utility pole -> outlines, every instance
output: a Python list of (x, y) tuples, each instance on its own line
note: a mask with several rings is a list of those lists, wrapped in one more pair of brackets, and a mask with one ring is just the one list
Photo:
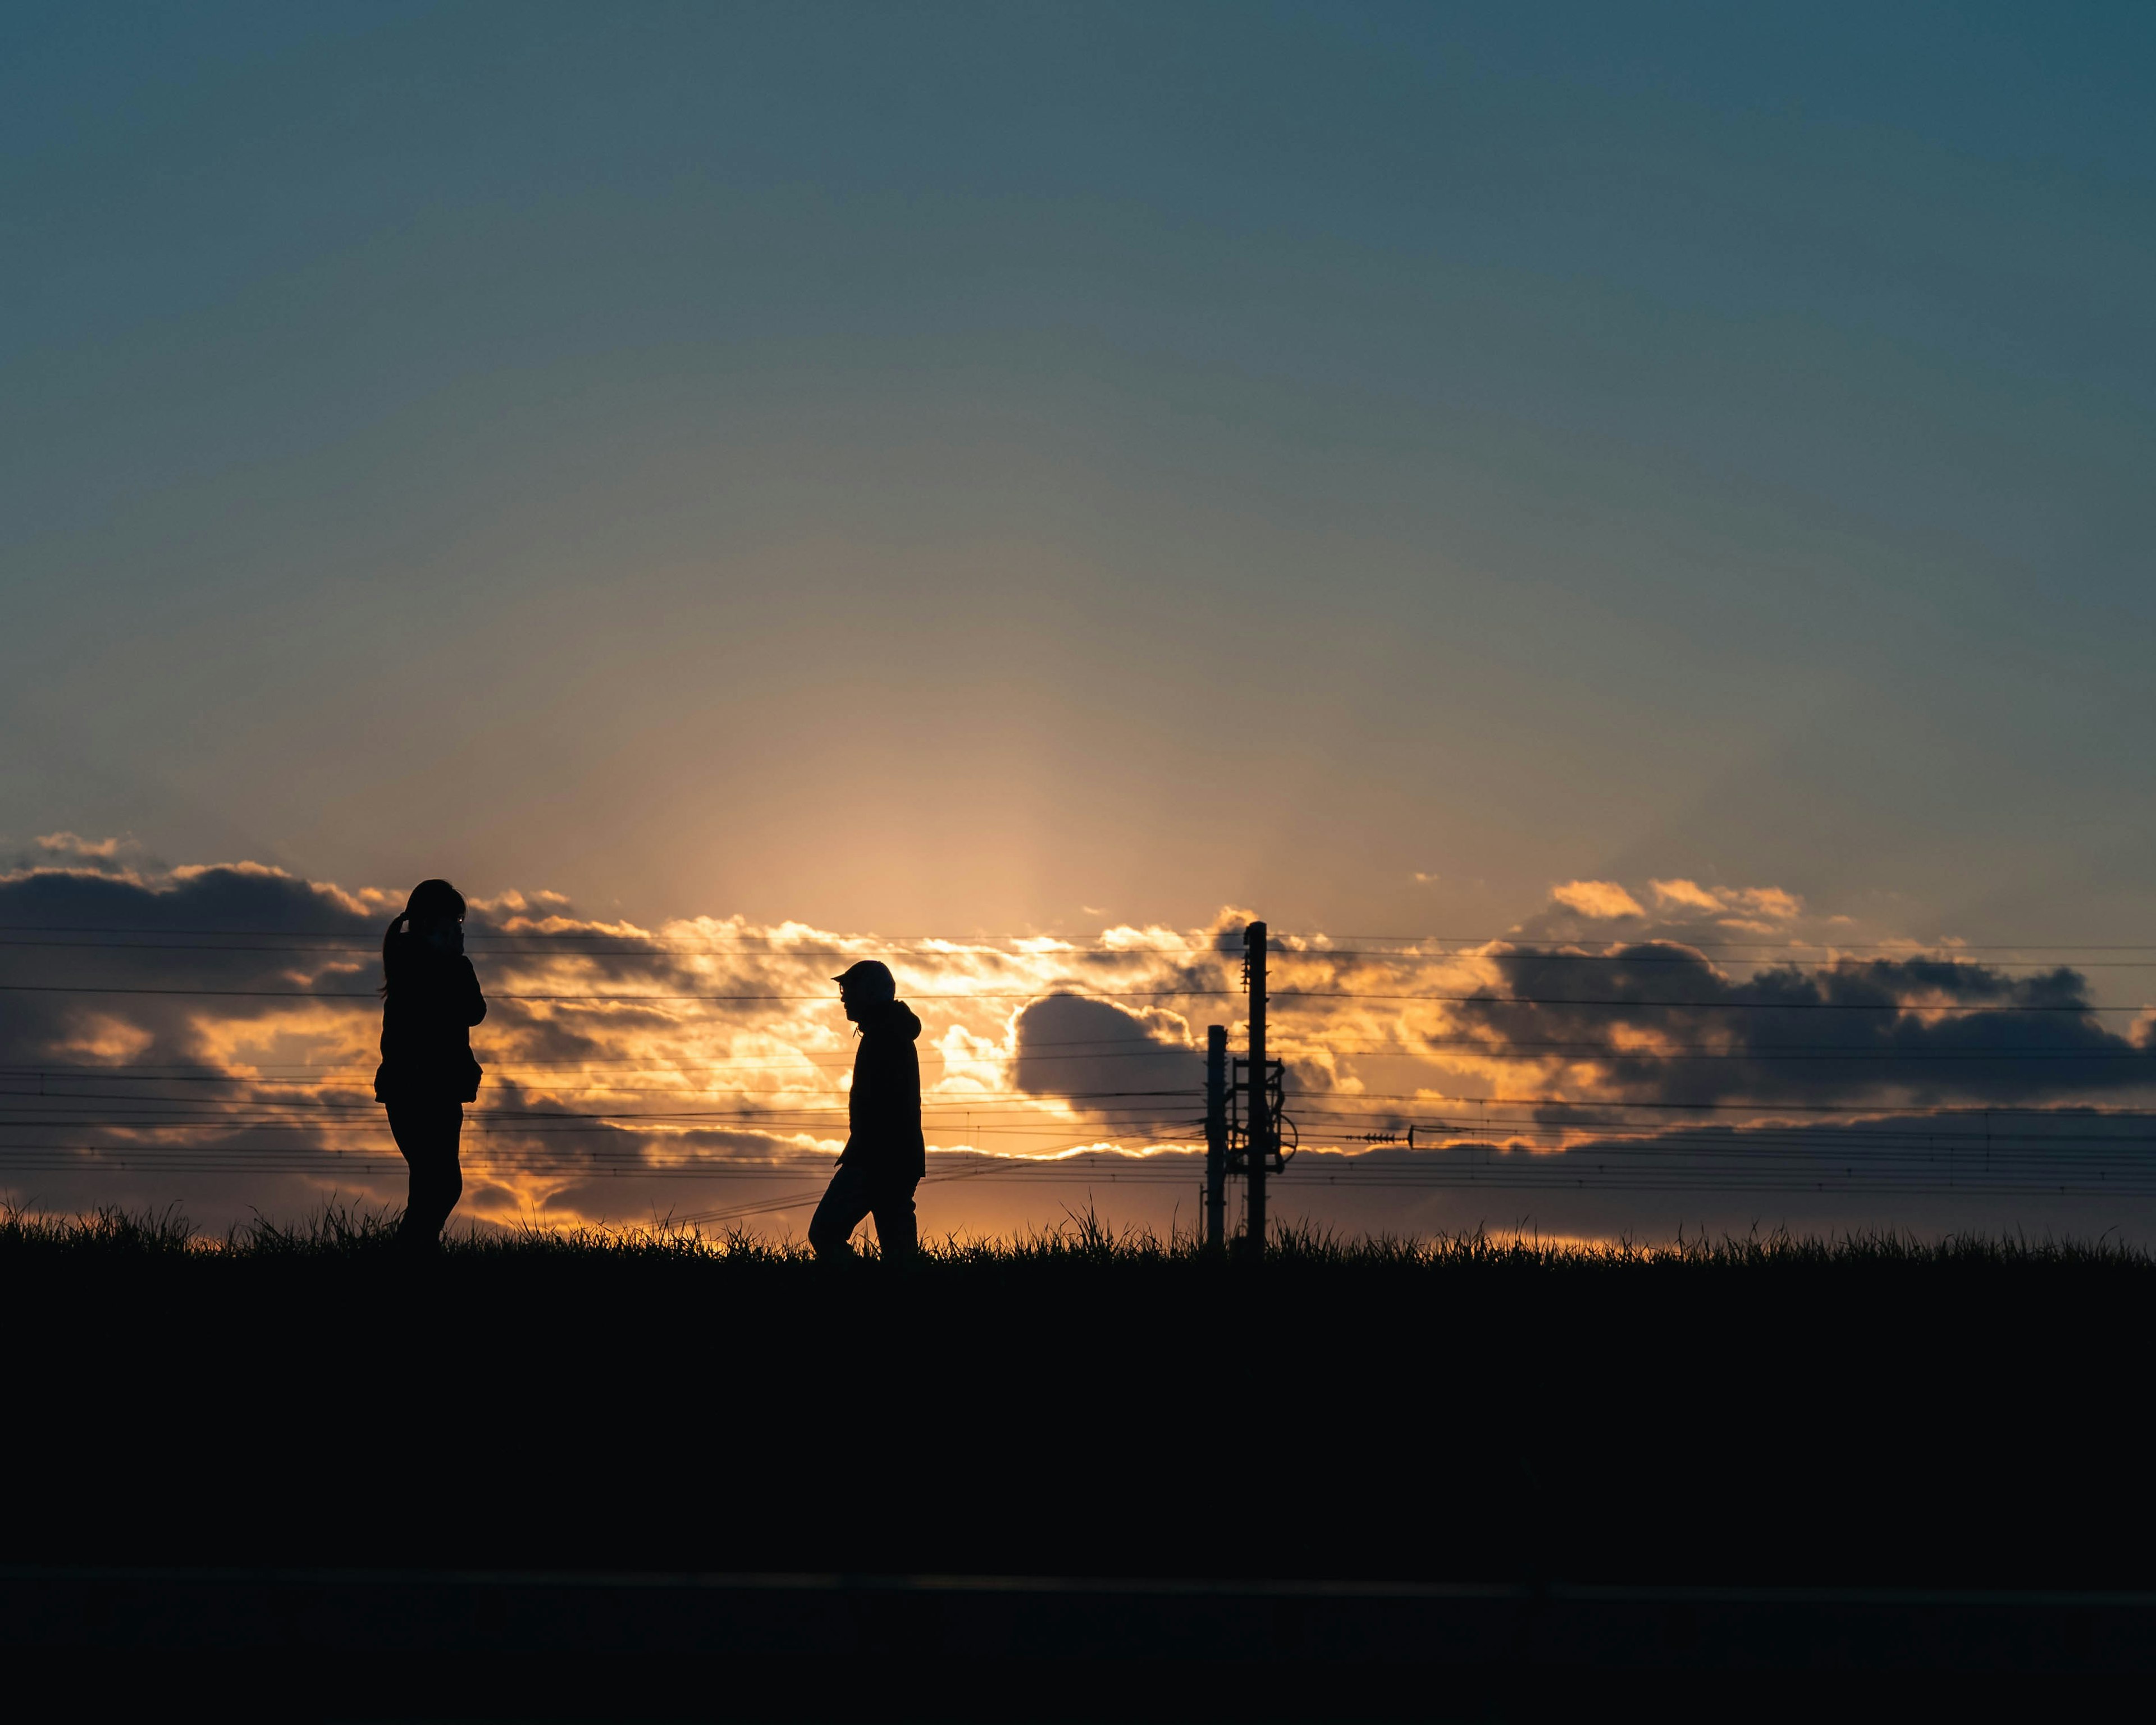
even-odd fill
[(1206, 1174), (1204, 1213), (1204, 1245), (1217, 1251), (1224, 1245), (1225, 1192), (1228, 1147), (1228, 1064), (1226, 1026), (1214, 1025), (1208, 1028), (1206, 1081)]
[(1263, 1256), (1265, 1228), (1265, 1182), (1273, 1137), (1266, 1043), (1266, 975), (1267, 928), (1264, 922), (1253, 922), (1245, 928), (1245, 978), (1248, 988), (1250, 1103), (1247, 1151), (1248, 1199), (1245, 1249), (1256, 1259)]

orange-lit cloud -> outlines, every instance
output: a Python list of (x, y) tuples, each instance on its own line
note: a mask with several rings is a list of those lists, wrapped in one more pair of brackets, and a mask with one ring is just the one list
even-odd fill
[[(1119, 924), (1091, 935), (915, 940), (711, 916), (656, 923), (583, 916), (557, 896), (508, 893), (473, 903), (470, 947), (491, 1007), (475, 1043), (489, 1078), (467, 1124), (468, 1215), (550, 1224), (689, 1216), (708, 1224), (797, 1228), (843, 1139), (852, 1045), (829, 978), (856, 957), (883, 957), (923, 1022), (924, 1107), (941, 1212), (1018, 1224), (1119, 1182), (1194, 1183), (1205, 1026), (1219, 1023), (1243, 1046), (1242, 912), (1229, 908), (1198, 929)], [(1696, 1160), (1733, 1153), (1668, 1108), (1730, 1107), (1729, 1129), (1786, 1136), (1792, 1106), (1811, 1136), (1951, 1101), (2044, 1105), (2136, 1097), (2156, 1082), (2156, 1048), (2088, 1013), (2086, 979), (2063, 968), (2026, 977), (1957, 957), (1850, 957), (1820, 944), (1738, 964), (1714, 956), (1733, 911), (1794, 930), (1803, 907), (1791, 893), (1660, 880), (1646, 887), (1663, 920), (1617, 882), (1565, 882), (1546, 913), (1498, 942), (1374, 943), (1284, 931), (1270, 957), (1272, 1050), (1287, 1062), (1296, 1178), (1425, 1181), (1452, 1156), (1507, 1156), (1506, 1170), (1614, 1142)], [(0, 1004), (0, 1191), (53, 1206), (181, 1200), (198, 1209), (292, 1211), (337, 1195), (394, 1205), (403, 1177), (372, 1096), (382, 925), (402, 895), (308, 881), (257, 865), (116, 872), (75, 865), (0, 875), (0, 922), (50, 935), (22, 937)], [(1639, 923), (1612, 944), (1608, 922)]]
[(1551, 896), (1557, 903), (1590, 918), (1603, 919), (1643, 916), (1643, 907), (1624, 887), (1614, 882), (1582, 880), (1563, 883), (1552, 888)]
[(1718, 916), (1745, 919), (1746, 926), (1764, 926), (1792, 922), (1803, 912), (1803, 901), (1796, 896), (1778, 887), (1707, 889), (1688, 879), (1651, 880), (1648, 884), (1659, 908), (1704, 912)]

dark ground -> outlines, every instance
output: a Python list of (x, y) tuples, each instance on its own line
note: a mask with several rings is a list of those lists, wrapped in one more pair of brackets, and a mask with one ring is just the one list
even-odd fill
[(2089, 1587), (2155, 1586), (2141, 1392), (2154, 1273), (2072, 1265), (1383, 1272), (1330, 1266), (1055, 1262), (829, 1276), (807, 1264), (585, 1263), (503, 1255), (411, 1268), (383, 1260), (49, 1264), (2, 1270), (16, 1391), (6, 1459), (18, 1505), (1, 1535), (8, 1559), (1009, 1572), (1240, 1577)]
[(237, 1258), (0, 1251), (13, 1365), (0, 1564), (986, 1576), (1495, 1584), (1539, 1598), (1552, 1586), (2156, 1589), (2140, 1380), (2156, 1266), (2115, 1255), (1877, 1254), (1616, 1266), (1526, 1256), (1431, 1266), (1293, 1258), (1259, 1267), (1184, 1258), (1060, 1255), (840, 1274), (807, 1263), (494, 1251), (411, 1267), (375, 1252)]

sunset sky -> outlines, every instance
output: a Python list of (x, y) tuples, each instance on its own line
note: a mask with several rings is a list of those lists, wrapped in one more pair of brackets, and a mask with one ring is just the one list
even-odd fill
[[(886, 955), (928, 1024), (933, 1232), (1051, 1224), (1070, 1205), (1188, 1224), (1192, 1063), (1208, 1022), (1240, 1024), (1238, 930), (1255, 915), (1286, 940), (1275, 1022), (1302, 1100), (1306, 1214), (1355, 1229), (2046, 1225), (2156, 1235), (2156, 11), (2123, 6), (11, 6), (0, 26), (0, 1196), (46, 1206), (180, 1201), (205, 1221), (403, 1189), (367, 1080), (381, 924), (424, 875), (465, 890), (489, 1018), (470, 1214), (621, 1221), (775, 1204), (827, 1170), (848, 1049), (827, 979), (855, 952)], [(1986, 1189), (1810, 1176), (1924, 1137), (1995, 1158)], [(1119, 1172), (1029, 1185), (976, 1162), (1084, 1146)], [(1548, 1169), (1614, 1141), (1665, 1161), (1564, 1193)], [(1503, 1143), (1541, 1158), (1530, 1185), (1425, 1185)], [(1422, 1122), (1394, 1185), (1353, 1134)]]

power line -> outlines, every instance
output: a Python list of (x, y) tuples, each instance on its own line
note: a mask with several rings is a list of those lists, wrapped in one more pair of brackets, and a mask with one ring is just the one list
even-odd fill
[(1496, 1008), (1516, 1006), (1589, 1008), (1592, 1009), (1740, 1011), (1880, 1011), (1912, 1014), (1943, 1012), (1966, 1014), (2035, 1013), (2047, 1014), (2139, 1013), (2148, 1009), (2143, 1005), (2026, 1004), (2009, 1004), (1919, 1001), (1866, 1002), (1808, 1000), (1798, 1001), (1661, 1000), (1637, 999), (1461, 995), (1304, 990), (1273, 990), (1272, 999), (1337, 999), (1398, 1002), (1415, 1001)]
[[(1961, 1003), (1928, 1001), (1907, 1002), (1668, 1000), (1633, 999), (1466, 995), (1325, 990), (1275, 989), (1270, 998), (1422, 1003), (1497, 1008), (1523, 1006), (1601, 1009), (1788, 1012), (1799, 1011), (2051, 1014), (2138, 1014), (2149, 1009), (2140, 1004)], [(251, 989), (0, 983), (0, 992), (218, 998), (380, 1000), (375, 990)], [(682, 994), (542, 993), (509, 992), (488, 995), (490, 1001), (600, 1005), (713, 1004), (786, 1004), (830, 1001), (829, 993), (685, 993)], [(1240, 995), (1241, 990), (1184, 988), (1166, 989), (975, 991), (942, 993), (909, 993), (911, 1001), (1043, 1000), (1061, 999), (1098, 1000), (1203, 999)]]
[[(1359, 1060), (1431, 1060), (1431, 1049), (1462, 1049), (1493, 1059), (1514, 1058), (1520, 1049), (1581, 1050), (1581, 1064), (1650, 1065), (1708, 1060), (1754, 1061), (1797, 1060), (1860, 1063), (2058, 1060), (2061, 1061), (2156, 1060), (2156, 1049), (2129, 1045), (2094, 1047), (1912, 1049), (1829, 1044), (1766, 1045), (1734, 1050), (1682, 1044), (1650, 1050), (1617, 1048), (1605, 1042), (1428, 1038), (1419, 1049), (1327, 1039), (1310, 1054), (1347, 1055)], [(831, 1070), (851, 1067), (853, 1055), (670, 1062), (652, 1056), (551, 1060), (497, 1058), (485, 1067), (490, 1078), (525, 1087), (554, 1087), (546, 1081), (557, 1073), (629, 1067), (629, 1076), (761, 1070)], [(343, 1080), (370, 1082), (374, 1065), (313, 1067), (300, 1063), (259, 1063), (261, 1070), (304, 1070), (305, 1078), (276, 1078), (162, 1067), (116, 1069), (94, 1063), (54, 1063), (0, 1069), (0, 1079), (66, 1077), (112, 1083), (160, 1081), (298, 1086)], [(1013, 1060), (1027, 1065), (1065, 1061), (1155, 1060), (1194, 1056), (1199, 1051), (1178, 1044), (1133, 1048), (1120, 1040), (1093, 1053), (1056, 1055), (993, 1052), (979, 1057), (983, 1065)], [(514, 1079), (512, 1075), (536, 1072), (536, 1080)], [(1033, 1090), (1028, 1095), (1068, 1094)]]
[[(671, 950), (757, 952), (777, 947), (776, 956), (857, 957), (865, 953), (916, 955), (926, 947), (976, 947), (985, 942), (1040, 943), (1047, 952), (1240, 952), (1240, 936), (1199, 942), (1135, 943), (1101, 934), (984, 933), (865, 936), (857, 942), (837, 936), (838, 945), (795, 946), (783, 935), (751, 936), (728, 942), (649, 935), (627, 936), (613, 930), (500, 929), (467, 926), (467, 942), (540, 939), (642, 942)], [(195, 926), (11, 924), (0, 924), (0, 933), (193, 937), (239, 939), (278, 937), (297, 940), (370, 940), (372, 944), (360, 950), (379, 953), (380, 923), (314, 929), (221, 928)]]
[[(517, 947), (490, 945), (481, 955), (490, 958), (526, 957), (557, 960), (610, 957), (665, 959), (731, 955), (781, 960), (856, 957), (869, 951), (927, 961), (958, 959), (1019, 963), (1069, 956), (1116, 960), (1171, 957), (1194, 951), (1203, 956), (1227, 957), (1215, 949), (1113, 947), (1096, 949), (1070, 947), (1044, 952), (989, 949), (847, 948), (772, 948), (624, 944), (605, 949), (536, 944)], [(1498, 951), (1422, 952), (1409, 950), (1340, 948), (1275, 950), (1274, 956), (1292, 963), (1353, 962), (1429, 968), (1475, 962), (1529, 961), (1537, 963), (1697, 966), (1702, 961), (1693, 952), (1651, 952), (1635, 947), (1620, 952), (1585, 952), (1514, 946)], [(0, 947), (86, 953), (119, 952), (289, 954), (373, 959), (379, 956), (377, 946), (224, 942), (213, 944), (174, 941), (95, 940), (53, 941), (0, 937)], [(1778, 973), (1840, 974), (1856, 966), (1920, 963), (1994, 972), (2011, 969), (2156, 968), (2156, 958), (2080, 960), (2070, 967), (2051, 959), (1969, 960), (1969, 947), (1933, 951), (1894, 947), (1890, 957), (1778, 964)], [(1701, 943), (1684, 941), (1658, 941), (1645, 944), (1692, 947)]]
[[(528, 1070), (626, 1066), (675, 1071), (758, 1069), (793, 1070), (804, 1065), (819, 1067), (851, 1067), (856, 1051), (843, 1049), (819, 1058), (803, 1053), (783, 1059), (732, 1058), (675, 1063), (657, 1056), (527, 1058), (498, 1060), (486, 1069), (491, 1075)], [(1133, 1048), (1131, 1038), (1037, 1039), (1028, 1035), (1014, 1053), (993, 1049), (981, 1060), (1016, 1058), (1027, 1063), (1124, 1058), (1158, 1059), (1199, 1055), (1201, 1051), (1188, 1045), (1153, 1043)], [(0, 1076), (68, 1073), (122, 1079), (140, 1076), (167, 1076), (207, 1081), (297, 1082), (305, 1081), (268, 1081), (172, 1066), (131, 1066), (123, 1070), (100, 1063), (49, 1061), (29, 1066), (0, 1066)], [(347, 1074), (371, 1076), (373, 1066), (315, 1067), (302, 1062), (261, 1062), (249, 1064), (268, 1070), (300, 1070), (317, 1077)], [(1095, 1050), (1083, 1053), (1040, 1054), (1041, 1049)]]
[[(963, 948), (991, 942), (1045, 943), (1043, 957), (1056, 949), (1135, 954), (1190, 952), (1238, 957), (1244, 947), (1240, 928), (1179, 941), (1141, 929), (1118, 939), (1107, 932), (1075, 934), (1050, 932), (957, 932), (839, 937), (837, 944), (793, 947), (785, 935), (737, 936), (732, 941), (696, 941), (693, 937), (628, 936), (609, 929), (490, 928), (468, 927), (467, 941), (547, 940), (639, 941), (669, 950), (763, 952), (776, 947), (776, 956), (845, 957), (865, 953), (932, 956), (918, 949), (938, 945)], [(1953, 939), (1859, 942), (1807, 937), (1733, 939), (1642, 932), (1641, 942), (1668, 941), (1704, 949), (1874, 951), (1920, 956), (1926, 953), (2156, 952), (2156, 942), (1966, 942)], [(379, 952), (378, 922), (372, 917), (337, 927), (281, 929), (177, 925), (0, 923), (0, 934), (74, 934), (371, 941), (367, 952)], [(1399, 949), (1415, 956), (1431, 947), (1474, 948), (1519, 942), (1522, 934), (1306, 934), (1273, 930), (1268, 951), (1284, 957)], [(1350, 942), (1376, 943), (1368, 948), (1343, 946)]]
[[(348, 999), (379, 1003), (382, 997), (377, 990), (264, 989), (0, 983), (0, 991), (20, 993), (257, 999)], [(625, 994), (587, 992), (569, 993), (489, 993), (488, 1001), (590, 1004), (758, 1003), (762, 1004), (836, 1003), (836, 997), (828, 990), (810, 993), (729, 993)], [(942, 993), (907, 993), (909, 1001), (965, 1001), (1068, 998), (1096, 999), (1200, 998), (1237, 993), (1232, 990), (1181, 988), (1075, 992), (1034, 988), (1024, 990), (971, 991)]]
[[(2041, 1117), (2084, 1114), (2095, 1117), (2130, 1117), (2156, 1111), (2075, 1102), (2021, 1103), (2009, 1101), (1908, 1105), (1877, 1095), (1822, 1101), (1758, 1097), (1734, 1100), (1631, 1099), (1622, 1096), (1481, 1096), (1423, 1089), (1409, 1091), (1322, 1091), (1305, 1092), (1297, 1111), (1330, 1106), (1389, 1101), (1435, 1106), (1750, 1111), (1753, 1112), (1895, 1113), (1899, 1118), (2025, 1114)], [(1048, 1106), (1132, 1098), (1191, 1096), (1199, 1093), (1194, 1086), (1165, 1088), (1055, 1091), (1008, 1090), (924, 1093), (924, 1106), (933, 1113)], [(340, 1106), (370, 1112), (379, 1105), (372, 1100), (347, 1104), (296, 1099), (288, 1102), (197, 1096), (171, 1097), (109, 1096), (94, 1091), (0, 1090), (0, 1101), (73, 1101), (131, 1107), (144, 1102), (205, 1107)], [(571, 1093), (688, 1097), (732, 1096), (747, 1101), (767, 1096), (775, 1101), (787, 1092), (598, 1086), (567, 1088)], [(78, 1082), (172, 1083), (187, 1079), (154, 1074), (54, 1074), (54, 1077)], [(834, 1113), (844, 1112), (846, 1092), (816, 1091), (829, 1101), (788, 1105), (797, 1111), (813, 1107)], [(239, 1076), (203, 1077), (202, 1082), (299, 1088), (303, 1081), (256, 1081)], [(515, 1110), (483, 1106), (472, 1110), (473, 1116), (526, 1113), (546, 1117), (565, 1117), (561, 1110)], [(367, 1075), (352, 1070), (351, 1088), (357, 1091)], [(45, 1074), (0, 1075), (24, 1079)], [(670, 1118), (681, 1111), (663, 1111)]]
[[(1976, 943), (1949, 940), (1929, 942), (1892, 941), (1862, 942), (1792, 937), (1785, 940), (1694, 938), (1683, 936), (1683, 944), (1720, 950), (1748, 949), (1767, 950), (1804, 949), (1902, 952), (1914, 947), (1958, 952), (1991, 951), (2009, 952), (2156, 952), (2156, 942), (2082, 944), (2039, 942)], [(1449, 945), (1483, 946), (1517, 941), (1523, 937), (1516, 934), (1475, 936), (1348, 934), (1317, 937), (1331, 944), (1348, 941), (1372, 942), (1409, 947)], [(1300, 937), (1276, 935), (1276, 941)], [(1651, 937), (1676, 940), (1676, 936)]]
[[(2089, 1178), (2085, 1175), (2004, 1180), (1975, 1174), (1949, 1179), (1935, 1173), (1908, 1174), (1819, 1169), (1800, 1175), (1768, 1170), (1757, 1178), (1725, 1171), (1709, 1177), (1595, 1172), (1563, 1167), (1538, 1168), (1517, 1158), (1502, 1165), (1465, 1167), (1412, 1176), (1289, 1170), (1279, 1178), (1296, 1191), (1322, 1185), (1335, 1189), (1390, 1191), (1460, 1189), (1553, 1191), (1836, 1193), (1907, 1195), (2156, 1197), (2156, 1183)], [(1190, 1187), (1196, 1169), (1081, 1168), (1051, 1163), (1021, 1169), (997, 1168), (946, 1177), (998, 1183)], [(33, 1164), (28, 1172), (228, 1174), (328, 1173), (319, 1159), (306, 1164), (271, 1168), (254, 1160), (139, 1168), (125, 1163)], [(821, 1198), (821, 1188), (675, 1219), (683, 1225), (806, 1207)], [(683, 1169), (583, 1170), (550, 1168), (543, 1172), (554, 1179), (676, 1178), (708, 1177)], [(394, 1158), (344, 1158), (346, 1173), (403, 1174), (403, 1164)], [(493, 1165), (473, 1160), (474, 1171), (485, 1172)], [(784, 1178), (783, 1173), (757, 1170), (760, 1178)], [(536, 1172), (509, 1167), (509, 1173)]]

